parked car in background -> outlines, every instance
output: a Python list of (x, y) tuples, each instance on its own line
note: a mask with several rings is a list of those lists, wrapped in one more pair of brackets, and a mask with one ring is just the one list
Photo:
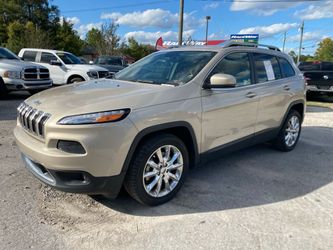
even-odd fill
[(307, 84), (307, 90), (308, 96), (316, 94), (326, 94), (333, 97), (333, 62), (313, 61), (315, 62), (302, 62), (299, 64), (299, 68), (303, 74), (306, 80)]
[(0, 47), (0, 95), (4, 95), (11, 91), (27, 90), (32, 94), (45, 89), (52, 87), (52, 81), (50, 78), (49, 70), (42, 66), (33, 63), (25, 62), (8, 49)]
[(49, 69), (51, 78), (54, 84), (59, 85), (67, 84), (95, 79), (103, 78), (107, 77), (109, 73), (107, 69), (93, 65), (89, 65), (83, 64), (79, 58), (72, 54), (68, 52), (53, 50), (39, 49), (35, 49), (23, 48), (19, 53), (19, 57), (26, 61), (34, 62), (45, 67)]
[(95, 81), (49, 90), (29, 98), (18, 107), (18, 121), (14, 134), (27, 168), (41, 181), (53, 187), (64, 191), (93, 194), (102, 194), (108, 197), (115, 197), (123, 185), (133, 198), (146, 205), (159, 205), (173, 198), (182, 185), (189, 170), (207, 157), (221, 154), (220, 150), (247, 146), (262, 142), (270, 141), (278, 149), (286, 152), (294, 149), (299, 139), (305, 111), (305, 86), (304, 79), (290, 57), (275, 47), (259, 48), (253, 44), (241, 44), (227, 41), (223, 46), (193, 47), (184, 47), (153, 53), (116, 74), (114, 79), (106, 79)]
[(113, 75), (123, 69), (128, 66), (127, 62), (121, 57), (115, 56), (100, 56), (93, 62), (94, 64), (105, 68)]

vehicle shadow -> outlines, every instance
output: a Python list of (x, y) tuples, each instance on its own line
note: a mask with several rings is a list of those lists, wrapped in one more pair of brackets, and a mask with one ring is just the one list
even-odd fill
[(21, 102), (30, 96), (31, 95), (27, 92), (21, 91), (23, 92), (19, 92), (11, 93), (4, 97), (0, 97), (0, 121), (12, 120), (16, 120), (17, 114), (16, 109)]
[(182, 214), (200, 213), (255, 206), (269, 204), (288, 200), (308, 194), (332, 182), (333, 174), (333, 129), (326, 127), (305, 127), (298, 145), (294, 151), (286, 153), (273, 150), (267, 143), (238, 151), (205, 165), (200, 166), (190, 172), (189, 176), (184, 185), (176, 197), (166, 204), (156, 207), (149, 207), (141, 205), (122, 192), (116, 200), (97, 200), (102, 204), (112, 209), (128, 214), (139, 216), (150, 216), (148, 217)]

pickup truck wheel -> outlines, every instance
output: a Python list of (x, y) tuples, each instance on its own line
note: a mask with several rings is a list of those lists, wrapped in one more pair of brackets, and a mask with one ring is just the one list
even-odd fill
[(154, 206), (162, 204), (172, 199), (179, 190), (183, 183), (188, 171), (189, 162), (188, 153), (186, 146), (178, 137), (168, 134), (161, 134), (142, 143), (134, 156), (132, 163), (127, 173), (124, 184), (125, 188), (132, 198), (145, 205)]
[(291, 110), (287, 117), (287, 118), (282, 128), (279, 133), (277, 138), (273, 141), (275, 147), (279, 150), (284, 152), (288, 152), (294, 149), (295, 148), (300, 136), (301, 132), (301, 115), (295, 110)]
[(68, 82), (68, 84), (71, 84), (84, 81), (84, 79), (80, 77), (75, 77), (71, 78)]
[(0, 97), (5, 97), (8, 93), (9, 92), (6, 87), (2, 79), (0, 77)]

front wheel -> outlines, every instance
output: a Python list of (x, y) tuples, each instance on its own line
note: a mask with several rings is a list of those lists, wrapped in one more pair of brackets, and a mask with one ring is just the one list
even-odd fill
[(128, 193), (136, 200), (146, 205), (153, 206), (162, 204), (172, 199), (179, 190), (183, 183), (188, 171), (189, 164), (187, 147), (184, 144), (178, 137), (168, 134), (163, 134), (147, 140), (140, 145), (138, 150), (135, 155), (124, 182), (125, 187)]
[(291, 110), (287, 117), (287, 118), (282, 128), (277, 137), (273, 142), (275, 147), (281, 151), (287, 152), (293, 150), (296, 146), (300, 136), (301, 132), (301, 115), (295, 110)]
[(68, 84), (71, 84), (80, 82), (84, 81), (84, 79), (80, 77), (75, 77), (71, 78), (68, 82)]

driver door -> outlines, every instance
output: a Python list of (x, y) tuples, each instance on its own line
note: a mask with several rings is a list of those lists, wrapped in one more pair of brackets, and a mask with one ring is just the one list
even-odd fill
[(202, 89), (202, 106), (203, 110), (202, 119), (202, 152), (211, 150), (228, 143), (254, 135), (258, 109), (259, 98), (257, 94), (250, 57), (247, 52), (235, 52), (225, 56), (216, 66), (206, 79), (209, 83), (211, 76), (218, 73), (227, 74), (234, 76), (237, 82), (235, 88), (228, 88)]
[(47, 52), (42, 52), (40, 56), (40, 60), (39, 64), (49, 69), (50, 74), (50, 78), (52, 79), (54, 84), (64, 84), (65, 82), (66, 68), (64, 65), (60, 66), (56, 65), (50, 65), (51, 61), (60, 61), (54, 54)]

